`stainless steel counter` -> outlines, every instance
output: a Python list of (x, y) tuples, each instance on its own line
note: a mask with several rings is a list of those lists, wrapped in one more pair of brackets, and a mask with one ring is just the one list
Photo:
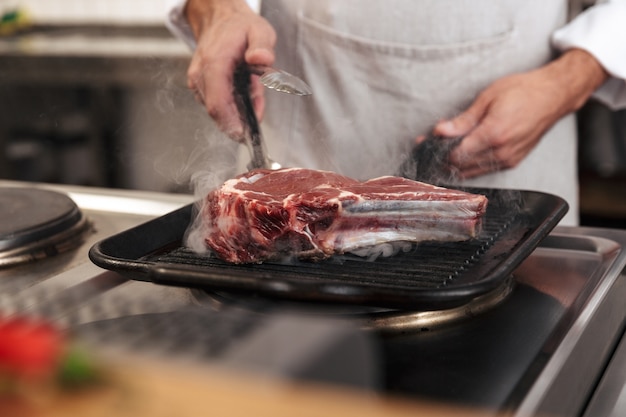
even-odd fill
[[(598, 417), (623, 415), (624, 365), (623, 333), (626, 315), (623, 301), (626, 297), (626, 231), (578, 227), (558, 227), (514, 273), (517, 285), (509, 299), (490, 311), (445, 328), (381, 338), (384, 378), (383, 393), (486, 408), (491, 411), (506, 410), (519, 417), (529, 417), (537, 415), (578, 416), (585, 412)], [(181, 325), (187, 308), (202, 308), (201, 317), (217, 313), (215, 326), (234, 309), (242, 313), (242, 304), (216, 306), (198, 297), (197, 291), (130, 280), (92, 264), (86, 255), (95, 242), (176, 209), (193, 201), (193, 196), (145, 192), (0, 181), (0, 187), (31, 186), (67, 192), (92, 222), (93, 230), (80, 248), (38, 262), (0, 270), (0, 311), (41, 314), (73, 328), (120, 318), (135, 333), (158, 322), (160, 312)], [(284, 314), (270, 333), (266, 327), (226, 354), (230, 363), (263, 363), (266, 368), (274, 366), (302, 371), (304, 363), (308, 371), (318, 369), (346, 345), (352, 353), (357, 333), (330, 325), (300, 321), (283, 322)], [(344, 378), (356, 368), (369, 369), (366, 379), (371, 382), (379, 363), (372, 361), (372, 349), (362, 356), (351, 355), (350, 369), (335, 366)], [(289, 365), (267, 365), (277, 352), (293, 355)], [(200, 338), (219, 328), (203, 327), (192, 334)], [(138, 329), (132, 320), (146, 314), (158, 321), (141, 321)], [(171, 333), (156, 335), (159, 341), (170, 340)], [(308, 329), (324, 329), (311, 339)], [(330, 354), (327, 341), (333, 341)]]
[[(187, 195), (17, 182), (0, 180), (0, 192), (3, 187), (35, 187), (64, 193), (73, 199), (92, 225), (92, 231), (77, 249), (47, 258), (0, 270), (0, 314), (29, 314), (45, 317), (71, 332), (87, 345), (96, 345), (99, 352), (121, 351), (128, 355), (158, 356), (159, 360), (184, 361), (200, 364), (208, 361), (231, 370), (268, 374), (282, 378), (309, 379), (370, 388), (378, 379), (375, 354), (369, 336), (358, 331), (356, 327), (319, 318), (269, 313), (263, 320), (255, 320), (247, 313), (226, 308), (219, 311), (208, 310), (188, 288), (168, 286), (130, 280), (114, 272), (104, 270), (91, 263), (87, 253), (94, 243), (174, 210), (193, 201), (193, 196)], [(164, 323), (170, 323), (169, 331), (162, 333)], [(151, 334), (155, 336), (156, 342), (144, 340)], [(231, 347), (224, 349), (231, 341), (238, 341)], [(292, 340), (294, 334), (301, 334), (296, 340)], [(94, 343), (94, 337), (104, 339)], [(136, 341), (144, 337), (143, 343)]]
[[(91, 231), (77, 250), (63, 253), (48, 259), (8, 268), (0, 269), (0, 311), (20, 311), (36, 309), (36, 303), (53, 300), (73, 288), (77, 289), (76, 293), (79, 297), (74, 305), (56, 304), (52, 315), (61, 320), (71, 312), (75, 313), (80, 306), (102, 296), (111, 298), (143, 300), (145, 305), (150, 301), (162, 310), (175, 309), (192, 302), (187, 289), (159, 286), (127, 280), (115, 274), (104, 271), (90, 262), (87, 255), (89, 249), (94, 243), (111, 235), (130, 228), (189, 203), (192, 199), (190, 195), (167, 194), (137, 191), (113, 190), (85, 187), (45, 184), (37, 184), (0, 180), (0, 187), (38, 187), (68, 194), (81, 209), (91, 224)], [(111, 314), (124, 314), (123, 310), (117, 311), (109, 310), (103, 318), (107, 317)], [(85, 315), (84, 320), (94, 319)]]
[(607, 416), (605, 417), (620, 417), (625, 415), (626, 411), (626, 338), (623, 338), (618, 347), (607, 369), (606, 373), (602, 379), (583, 417)]

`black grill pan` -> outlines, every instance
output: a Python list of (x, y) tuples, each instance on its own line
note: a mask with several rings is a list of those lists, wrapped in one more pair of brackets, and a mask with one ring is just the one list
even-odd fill
[(199, 256), (182, 245), (183, 236), (191, 220), (193, 204), (98, 242), (90, 249), (89, 258), (98, 266), (115, 271), (129, 278), (162, 284), (210, 289), (273, 298), (359, 305), (399, 309), (437, 309), (454, 307), (497, 288), (556, 225), (568, 210), (567, 202), (556, 196), (539, 192), (492, 189), (467, 189), (467, 191), (488, 195), (489, 203), (479, 238), (464, 242), (448, 243), (429, 242), (413, 245), (411, 250), (389, 257), (379, 257), (373, 261), (354, 255), (341, 255), (319, 262), (293, 260), (288, 263), (268, 262), (262, 264), (236, 265), (222, 261), (214, 256)]

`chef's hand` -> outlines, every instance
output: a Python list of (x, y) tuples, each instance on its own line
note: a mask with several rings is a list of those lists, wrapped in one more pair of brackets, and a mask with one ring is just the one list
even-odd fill
[(453, 119), (439, 122), (434, 129), (435, 136), (464, 137), (460, 145), (451, 151), (450, 156), (451, 169), (461, 178), (470, 178), (501, 170), (512, 168), (518, 165), (538, 143), (544, 133), (566, 114), (578, 110), (595, 90), (607, 79), (608, 75), (595, 59), (587, 52), (577, 49), (572, 49), (563, 54), (560, 58), (534, 71), (508, 76), (498, 80), (485, 89), (468, 109)]
[[(233, 75), (236, 65), (243, 61), (251, 65), (272, 66), (274, 58), (275, 31), (267, 21), (249, 8), (245, 0), (188, 0), (185, 13), (196, 39), (197, 43), (187, 74), (188, 86), (194, 93), (197, 100), (202, 103), (219, 128), (235, 140), (241, 140), (243, 136), (243, 128), (237, 110), (233, 95)], [(256, 113), (260, 120), (263, 116), (265, 103), (262, 85), (254, 75), (251, 85), (251, 94)]]

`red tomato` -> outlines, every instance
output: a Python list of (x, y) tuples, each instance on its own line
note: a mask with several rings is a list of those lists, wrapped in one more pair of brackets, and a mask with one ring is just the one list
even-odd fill
[(64, 348), (64, 340), (63, 333), (51, 324), (45, 321), (22, 317), (11, 317), (7, 318), (0, 318), (0, 373), (8, 372), (12, 375), (27, 377), (40, 377), (52, 375), (56, 370), (61, 358)]

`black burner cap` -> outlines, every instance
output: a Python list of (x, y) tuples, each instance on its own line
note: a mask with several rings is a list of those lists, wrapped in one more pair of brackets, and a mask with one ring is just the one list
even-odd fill
[(5, 187), (0, 189), (0, 251), (6, 251), (21, 247), (54, 236), (71, 228), (82, 220), (82, 214), (73, 200), (66, 195), (59, 192), (35, 188), (21, 188)]

